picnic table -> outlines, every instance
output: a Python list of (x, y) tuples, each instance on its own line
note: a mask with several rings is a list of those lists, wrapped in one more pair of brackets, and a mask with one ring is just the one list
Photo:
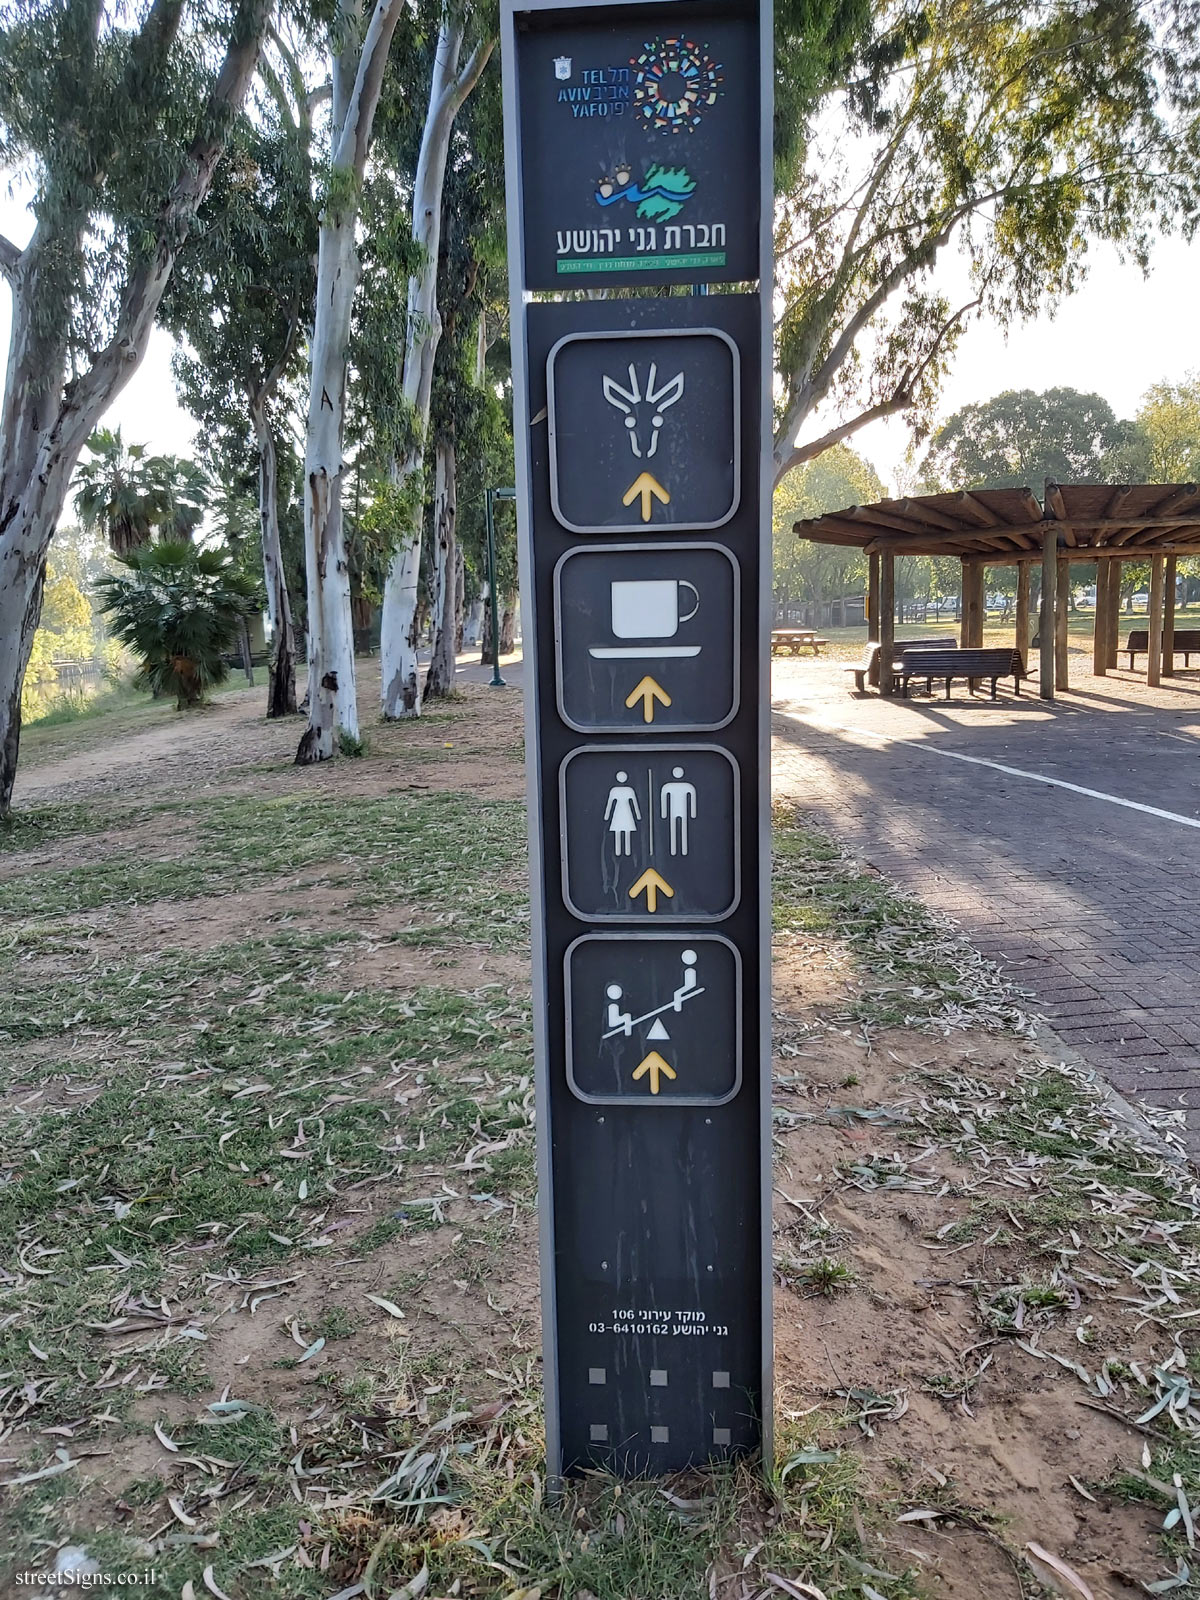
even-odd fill
[(782, 628), (772, 630), (771, 639), (771, 655), (788, 655), (797, 656), (805, 649), (811, 649), (814, 656), (820, 655), (820, 647), (828, 644), (828, 640), (817, 635), (815, 630)]

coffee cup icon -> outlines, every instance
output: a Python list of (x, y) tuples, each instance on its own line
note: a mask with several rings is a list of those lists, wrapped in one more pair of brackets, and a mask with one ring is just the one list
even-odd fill
[(589, 646), (589, 653), (594, 659), (606, 660), (658, 658), (689, 658), (699, 655), (702, 647), (699, 643), (671, 644), (681, 626), (696, 616), (700, 605), (700, 593), (696, 586), (685, 579), (610, 580), (610, 623), (612, 635), (617, 639), (630, 642), (618, 645), (598, 644)]
[[(611, 625), (614, 636), (620, 639), (669, 639), (675, 636), (680, 624), (692, 620), (699, 608), (699, 593), (695, 586), (685, 580), (670, 579), (633, 580), (615, 580), (611, 582)], [(690, 609), (681, 611), (681, 593), (687, 590), (691, 599)]]

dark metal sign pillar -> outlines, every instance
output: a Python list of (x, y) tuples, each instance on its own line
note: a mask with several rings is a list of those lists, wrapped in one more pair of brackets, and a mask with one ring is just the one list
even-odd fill
[[(768, 733), (772, 193), (770, 8), (747, 0), (639, 0), (619, 5), (503, 0), (503, 50), (518, 516), (524, 622), (547, 1447), (551, 1477), (599, 1466), (630, 1476), (771, 1450)], [(584, 299), (578, 291), (621, 287), (641, 295)]]

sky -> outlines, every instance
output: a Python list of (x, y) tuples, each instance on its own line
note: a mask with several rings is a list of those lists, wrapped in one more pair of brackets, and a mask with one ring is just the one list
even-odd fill
[[(1007, 389), (1067, 386), (1105, 396), (1120, 417), (1131, 417), (1148, 386), (1159, 381), (1177, 382), (1200, 370), (1200, 239), (1189, 245), (1177, 239), (1163, 239), (1155, 252), (1148, 280), (1136, 266), (1122, 264), (1111, 246), (1092, 247), (1090, 273), (1081, 290), (1062, 304), (1056, 316), (1043, 315), (1004, 334), (986, 323), (973, 323), (964, 336), (943, 391), (939, 414), (943, 420), (965, 404), (981, 401)], [(196, 431), (195, 423), (176, 401), (170, 371), (172, 339), (155, 329), (146, 358), (105, 418), (105, 426), (120, 426), (127, 441), (147, 444), (154, 452), (188, 454)], [(888, 418), (864, 429), (849, 442), (874, 465), (890, 492), (903, 487), (910, 436), (902, 418)], [(19, 245), (27, 240), (33, 223), (19, 195), (0, 196), (0, 230)], [(0, 293), (0, 354), (7, 355), (10, 309), (8, 296)], [(822, 417), (820, 431), (830, 424)]]
[[(1181, 382), (1189, 373), (1200, 373), (1200, 239), (1190, 244), (1168, 237), (1158, 242), (1148, 279), (1139, 267), (1122, 263), (1112, 246), (1092, 246), (1090, 271), (1082, 289), (1063, 303), (1056, 316), (1043, 315), (1010, 331), (1007, 337), (991, 324), (974, 322), (961, 340), (952, 369), (942, 391), (938, 414), (943, 421), (962, 407), (1010, 389), (1068, 387), (1104, 395), (1120, 418), (1132, 418), (1145, 391), (1157, 381)], [(888, 418), (865, 428), (849, 442), (871, 461), (885, 483), (894, 488), (904, 469), (910, 434), (900, 418)]]

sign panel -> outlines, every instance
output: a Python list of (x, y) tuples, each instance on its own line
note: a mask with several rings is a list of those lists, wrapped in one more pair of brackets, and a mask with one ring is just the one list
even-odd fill
[[(634, 0), (616, 7), (503, 1), (506, 147), (533, 902), (534, 1008), (548, 1476), (596, 1469), (655, 1474), (770, 1449), (771, 1336), (767, 690), (770, 360), (770, 12), (737, 0)], [(531, 301), (530, 289), (732, 281), (739, 292)]]
[(759, 46), (756, 7), (699, 4), (634, 7), (605, 6), (519, 11), (517, 26), (521, 182), (526, 249), (525, 280), (527, 288), (593, 288), (603, 283), (754, 281), (759, 276), (760, 140)]
[(566, 336), (551, 354), (548, 384), (552, 504), (558, 521), (575, 533), (633, 533), (646, 527), (706, 530), (722, 526), (736, 511), (740, 481), (738, 353), (735, 345), (717, 329), (690, 331), (669, 329), (614, 336), (578, 334)]
[(715, 935), (634, 934), (585, 934), (568, 949), (566, 962), (567, 1078), (573, 1093), (592, 1104), (723, 1105), (737, 1093), (741, 1083), (741, 974), (739, 952), (729, 940)]
[(562, 720), (578, 731), (648, 733), (713, 731), (724, 727), (737, 711), (740, 615), (739, 566), (728, 550), (714, 544), (577, 546), (560, 559), (555, 575), (554, 614), (557, 655), (557, 699)]
[(563, 855), (564, 897), (570, 911), (584, 921), (714, 921), (728, 916), (736, 907), (740, 892), (739, 775), (735, 760), (723, 749), (703, 746), (613, 745), (575, 750), (561, 768), (560, 814), (564, 823)]

